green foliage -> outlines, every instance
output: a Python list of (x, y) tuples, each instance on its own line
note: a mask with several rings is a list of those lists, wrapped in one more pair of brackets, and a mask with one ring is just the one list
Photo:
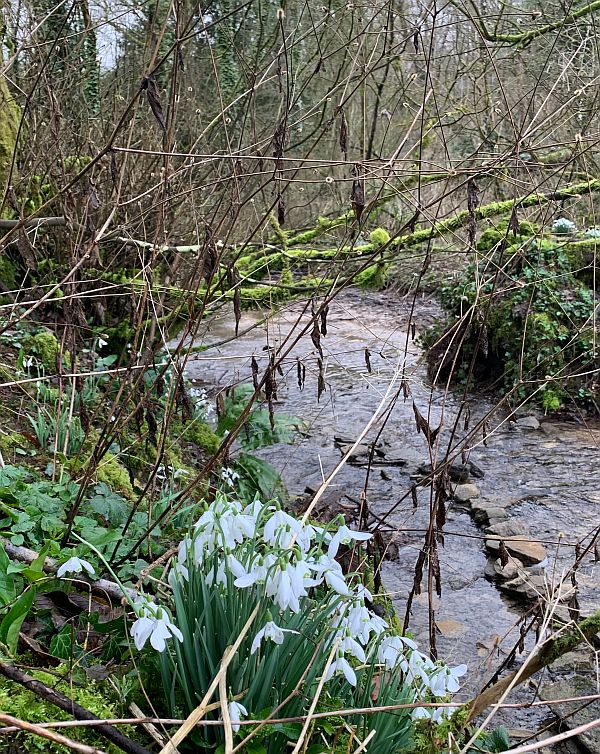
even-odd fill
[[(442, 305), (455, 319), (474, 306), (476, 311), (462, 337), (453, 340), (462, 343), (452, 378), (459, 381), (466, 377), (478, 342), (479, 346), (473, 370), (474, 380), (494, 380), (501, 383), (504, 391), (512, 390), (512, 400), (520, 401), (532, 396), (549, 412), (574, 402), (587, 407), (597, 398), (598, 386), (593, 377), (599, 366), (600, 355), (594, 341), (593, 324), (594, 295), (591, 289), (578, 279), (569, 248), (555, 241), (532, 239), (490, 252), (492, 258), (481, 261), (477, 270), (473, 264), (441, 288)], [(453, 348), (444, 356), (449, 336), (443, 336), (430, 355), (431, 363), (447, 375), (456, 352)], [(502, 253), (502, 271), (498, 276), (496, 262)]]
[(572, 221), (566, 218), (562, 217), (555, 220), (552, 224), (551, 228), (551, 232), (556, 235), (570, 235), (574, 234), (577, 230), (576, 224)]
[[(41, 330), (35, 333), (25, 333), (22, 338), (22, 345), (23, 353), (21, 358), (27, 360), (27, 357), (34, 356), (39, 364), (44, 373), (56, 373), (58, 361), (60, 354), (60, 345), (53, 333), (48, 330)], [(68, 354), (64, 352), (63, 357), (65, 364), (68, 358)]]
[[(250, 450), (278, 443), (290, 443), (295, 433), (303, 423), (300, 419), (280, 413), (274, 413), (274, 426), (272, 426), (268, 410), (260, 408), (254, 405), (240, 435), (240, 441), (245, 448)], [(252, 385), (241, 385), (234, 389), (225, 400), (224, 411), (219, 420), (217, 432), (221, 435), (233, 427), (244, 410), (250, 397), (254, 392)]]

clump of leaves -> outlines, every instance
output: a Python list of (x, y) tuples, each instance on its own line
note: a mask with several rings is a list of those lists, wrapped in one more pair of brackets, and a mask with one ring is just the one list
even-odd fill
[(442, 305), (450, 316), (449, 323), (428, 335), (430, 373), (435, 377), (464, 383), (470, 377), (473, 382), (491, 384), (502, 389), (515, 402), (532, 397), (548, 411), (554, 411), (566, 405), (576, 403), (586, 408), (594, 406), (599, 393), (597, 377), (600, 360), (593, 329), (594, 294), (592, 290), (577, 277), (578, 262), (567, 245), (545, 239), (531, 239), (511, 245), (507, 242), (494, 245), (485, 260), (470, 264), (464, 272), (448, 282), (441, 290)]

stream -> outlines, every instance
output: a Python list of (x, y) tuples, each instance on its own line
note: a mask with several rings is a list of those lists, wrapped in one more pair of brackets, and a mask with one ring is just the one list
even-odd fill
[[(255, 452), (278, 469), (293, 500), (314, 491), (339, 462), (342, 454), (333, 438), (356, 440), (380, 405), (399, 388), (401, 374), (409, 382), (411, 398), (400, 396), (379, 438), (379, 463), (371, 469), (367, 493), (368, 508), (377, 517), (393, 511), (385, 520), (393, 529), (390, 549), (394, 557), (384, 562), (383, 581), (401, 618), (404, 614), (416, 560), (429, 518), (430, 487), (418, 486), (416, 510), (409, 493), (419, 466), (430, 461), (426, 437), (416, 431), (412, 400), (434, 429), (443, 420), (440, 447), (445, 450), (463, 395), (430, 387), (418, 340), (419, 331), (439, 317), (438, 305), (428, 297), (417, 301), (413, 318), (417, 325), (417, 338), (413, 340), (408, 326), (413, 299), (349, 289), (333, 301), (327, 319), (327, 334), (321, 337), (325, 391), (317, 401), (318, 353), (308, 331), (287, 354), (278, 384), (276, 410), (300, 417), (306, 426), (291, 445), (278, 444)], [(485, 446), (481, 431), (470, 440), (468, 458), (484, 472), (484, 477), (466, 480), (479, 488), (476, 502), (449, 502), (444, 545), (439, 548), (443, 596), (434, 596), (438, 655), (450, 664), (468, 663), (469, 669), (463, 699), (476, 691), (518, 640), (517, 622), (531, 603), (507, 596), (484, 574), (489, 556), (484, 545), (484, 528), (473, 520), (475, 506), (484, 518), (487, 509), (518, 534), (543, 541), (547, 559), (531, 571), (537, 574), (533, 588), (541, 592), (574, 561), (574, 542), (589, 535), (598, 523), (600, 425), (562, 421), (524, 412), (516, 421), (500, 410), (490, 415)], [(210, 389), (251, 381), (251, 357), (256, 357), (261, 376), (268, 360), (268, 347), (278, 347), (310, 322), (310, 305), (297, 301), (264, 322), (265, 312), (244, 312), (239, 326), (240, 336), (191, 357), (186, 374), (197, 385)], [(334, 512), (354, 511), (365, 485), (366, 465), (344, 464), (323, 497)], [(577, 576), (581, 611), (586, 616), (600, 605), (600, 564), (594, 564), (593, 550), (584, 560)], [(423, 650), (428, 646), (428, 597), (426, 574), (422, 594), (414, 599), (409, 627)], [(217, 344), (234, 336), (233, 313), (224, 310), (199, 333), (197, 343)], [(499, 720), (515, 728), (534, 729), (548, 713), (544, 706), (500, 712)], [(471, 427), (493, 407), (490, 400), (470, 395)], [(532, 701), (535, 692), (525, 687), (513, 693), (509, 701)], [(297, 385), (297, 358), (306, 366), (304, 389)], [(382, 424), (372, 426), (362, 442), (373, 442)], [(371, 372), (368, 368), (364, 348), (368, 348)]]

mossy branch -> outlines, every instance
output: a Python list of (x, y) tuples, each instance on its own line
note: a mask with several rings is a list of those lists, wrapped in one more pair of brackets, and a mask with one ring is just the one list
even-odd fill
[(528, 44), (536, 38), (571, 25), (581, 18), (591, 14), (600, 9), (600, 0), (596, 0), (566, 15), (554, 22), (548, 23), (531, 30), (513, 34), (498, 34), (490, 32), (483, 21), (479, 20), (475, 23), (477, 28), (485, 40), (492, 42), (502, 42), (511, 45), (519, 45), (523, 46)]
[(590, 641), (600, 630), (600, 609), (592, 616), (578, 623), (574, 628), (554, 635), (545, 641), (520, 669), (503, 678), (479, 694), (475, 699), (470, 702), (467, 722), (471, 721), (479, 715), (486, 709), (498, 702), (507, 691), (514, 685), (520, 685), (537, 672), (551, 664), (560, 657), (568, 652), (573, 650), (584, 641)]

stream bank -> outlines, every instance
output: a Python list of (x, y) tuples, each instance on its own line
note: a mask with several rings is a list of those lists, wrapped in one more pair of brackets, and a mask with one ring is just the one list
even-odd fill
[[(481, 436), (469, 445), (468, 460), (483, 471), (483, 478), (469, 476), (461, 481), (476, 488), (458, 492), (448, 508), (444, 546), (439, 551), (442, 581), (442, 597), (433, 596), (439, 656), (452, 665), (465, 662), (470, 666), (464, 698), (477, 691), (519, 639), (517, 623), (537, 592), (543, 595), (573, 561), (575, 545), (596, 527), (600, 493), (595, 475), (600, 439), (600, 427), (525, 415), (509, 419), (505, 411), (492, 412), (493, 406), (485, 397), (469, 396), (472, 423), (491, 412), (485, 445)], [(461, 395), (430, 387), (418, 342), (409, 326), (413, 297), (394, 298), (387, 294), (347, 290), (332, 303), (327, 319), (327, 334), (321, 338), (325, 390), (318, 401), (318, 353), (308, 331), (287, 353), (278, 385), (276, 410), (300, 417), (306, 426), (292, 445), (276, 445), (255, 451), (279, 471), (293, 500), (309, 496), (338, 464), (348, 442), (357, 438), (385, 396), (392, 380), (406, 379), (416, 406), (434, 428), (443, 422), (440, 447), (444, 447), (461, 405)], [(414, 566), (429, 519), (430, 486), (416, 487), (417, 507), (408, 491), (423, 475), (423, 464), (430, 462), (426, 439), (416, 431), (412, 401), (400, 398), (378, 439), (378, 462), (371, 471), (365, 497), (374, 517), (384, 517), (393, 531), (390, 548), (394, 557), (383, 564), (383, 581), (401, 618), (413, 583)], [(271, 348), (287, 347), (289, 334), (310, 322), (310, 305), (297, 301), (263, 322), (265, 312), (244, 312), (239, 331), (257, 325), (244, 335), (192, 357), (186, 375), (199, 386), (219, 388), (252, 380), (251, 361), (254, 356), (262, 374)], [(333, 512), (352, 513), (365, 487), (366, 459), (359, 448), (353, 462), (344, 465), (326, 491), (326, 501)], [(514, 599), (517, 588), (500, 590), (488, 548), (512, 536), (507, 549), (526, 565), (526, 576), (514, 569), (511, 580), (523, 581), (522, 599)], [(584, 616), (600, 605), (600, 584), (592, 550), (577, 573), (579, 605)], [(408, 627), (423, 648), (427, 647), (429, 595), (425, 591), (415, 598)], [(496, 722), (507, 721), (511, 728), (535, 729), (548, 713), (542, 706), (501, 712)], [(204, 344), (219, 343), (234, 336), (234, 318), (229, 310), (212, 320), (198, 338)], [(431, 298), (421, 298), (415, 305), (416, 334), (438, 317), (438, 307)], [(509, 701), (533, 702), (536, 693), (526, 687), (513, 693)], [(306, 367), (304, 389), (297, 384), (297, 361)], [(365, 435), (364, 444), (375, 440), (380, 424)], [(490, 526), (495, 527), (496, 541), (484, 532)]]

